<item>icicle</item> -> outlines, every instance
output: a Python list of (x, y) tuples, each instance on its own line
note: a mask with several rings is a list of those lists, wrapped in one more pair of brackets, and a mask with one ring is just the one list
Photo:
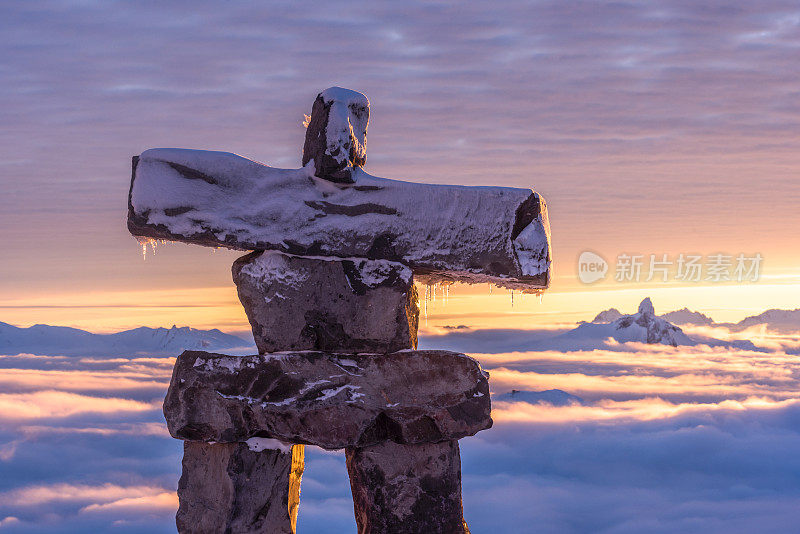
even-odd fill
[[(136, 240), (138, 244), (142, 247), (142, 255), (143, 261), (146, 261), (147, 248), (148, 244), (153, 245), (151, 244), (155, 241), (146, 237), (136, 236)], [(156, 248), (153, 248), (154, 253)]]
[(514, 303), (514, 291), (512, 288), (511, 293), (511, 306), (513, 309)]

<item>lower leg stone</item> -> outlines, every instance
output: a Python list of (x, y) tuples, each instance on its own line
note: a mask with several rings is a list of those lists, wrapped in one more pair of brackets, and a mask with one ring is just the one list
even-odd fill
[(354, 509), (359, 534), (468, 534), (469, 530), (463, 519), (461, 492), (461, 474), (459, 449), (457, 440), (431, 444), (404, 445), (388, 442), (364, 448), (346, 448), (346, 458), (354, 504)]
[(184, 446), (183, 469), (178, 488), (179, 506), (176, 521), (179, 533), (250, 533), (295, 534), (300, 486), (304, 462), (304, 445), (294, 445), (290, 450), (250, 448), (247, 443), (210, 443), (185, 441)]

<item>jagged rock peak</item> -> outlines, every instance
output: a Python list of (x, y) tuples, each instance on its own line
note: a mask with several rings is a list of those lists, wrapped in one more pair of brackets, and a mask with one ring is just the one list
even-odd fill
[(680, 328), (655, 315), (654, 308), (650, 299), (646, 297), (640, 305), (637, 314), (623, 316), (610, 324), (616, 330), (615, 339), (629, 341), (641, 341), (651, 344), (666, 344), (674, 346), (692, 344), (691, 340), (686, 336)]

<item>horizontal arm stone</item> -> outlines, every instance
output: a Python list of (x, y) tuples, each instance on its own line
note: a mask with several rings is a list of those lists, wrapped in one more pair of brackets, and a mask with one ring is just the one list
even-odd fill
[(128, 227), (132, 235), (244, 250), (278, 250), (296, 255), (397, 260), (411, 267), (415, 275), (428, 275), (469, 282), (487, 282), (524, 289), (545, 288), (549, 282), (550, 254), (549, 224), (544, 199), (529, 189), (432, 185), (376, 178), (357, 168), (353, 170), (354, 184), (337, 184), (315, 177), (313, 167), (292, 170), (272, 168), (231, 153), (178, 149), (152, 149), (134, 159), (129, 205)]
[(442, 442), (471, 435), (492, 426), (487, 375), (475, 360), (462, 354), (445, 351), (406, 351), (388, 354), (339, 355), (319, 352), (286, 352), (247, 356), (229, 356), (198, 351), (185, 351), (177, 360), (164, 405), (164, 413), (171, 435), (175, 438), (194, 441), (241, 442), (253, 437), (274, 438), (285, 442), (317, 445), (328, 450), (353, 446), (362, 447), (386, 441), (408, 444)]

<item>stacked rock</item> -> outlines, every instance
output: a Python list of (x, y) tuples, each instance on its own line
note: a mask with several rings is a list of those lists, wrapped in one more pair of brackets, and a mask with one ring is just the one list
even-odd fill
[[(365, 95), (333, 87), (317, 96), (307, 130), (303, 170), (276, 170), (228, 153), (156, 149), (134, 158), (127, 227), (136, 236), (175, 239), (198, 244), (256, 250), (233, 263), (233, 279), (250, 322), (259, 354), (239, 357), (188, 350), (178, 357), (163, 407), (170, 435), (185, 442), (177, 521), (179, 532), (295, 533), (306, 444), (345, 452), (359, 534), (468, 533), (462, 510), (459, 439), (491, 427), (488, 376), (474, 359), (456, 352), (417, 349), (419, 307), (414, 278), (491, 282), (502, 286), (541, 289), (548, 285), (550, 260), (549, 227), (544, 201), (530, 190), (412, 184), (371, 177), (359, 169), (366, 160), (366, 133), (369, 109)], [(437, 209), (429, 225), (414, 208), (419, 201)], [(268, 200), (250, 200), (251, 189)]]
[(179, 486), (180, 507), (178, 521), (180, 531), (263, 532), (294, 532), (304, 443), (331, 450), (345, 449), (359, 533), (419, 532), (466, 533), (462, 512), (459, 450), (456, 440), (491, 427), (488, 378), (474, 359), (449, 351), (415, 351), (419, 308), (411, 271), (402, 264), (380, 260), (340, 260), (297, 257), (277, 252), (252, 253), (234, 262), (233, 275), (261, 354), (252, 356), (228, 356), (188, 350), (178, 358), (163, 409), (172, 436), (186, 440), (183, 473)]

